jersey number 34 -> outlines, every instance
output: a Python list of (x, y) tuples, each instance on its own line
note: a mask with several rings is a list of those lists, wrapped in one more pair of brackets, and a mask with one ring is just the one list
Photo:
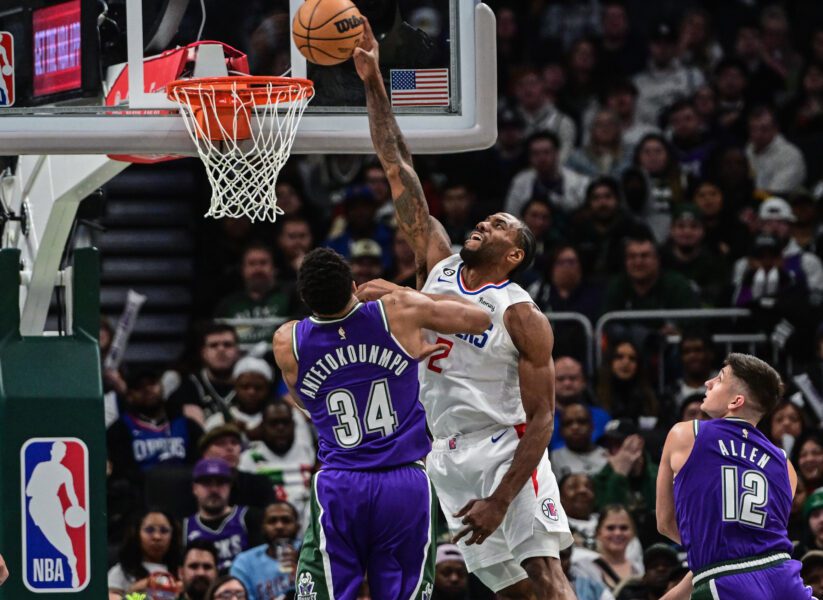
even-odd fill
[(350, 391), (342, 388), (330, 392), (327, 397), (327, 408), (329, 413), (337, 417), (338, 425), (334, 427), (334, 434), (339, 445), (344, 448), (351, 448), (360, 444), (365, 434), (377, 432), (384, 436), (391, 434), (397, 428), (397, 417), (392, 405), (387, 379), (373, 381), (370, 392), (362, 427), (359, 418), (357, 406), (354, 397)]

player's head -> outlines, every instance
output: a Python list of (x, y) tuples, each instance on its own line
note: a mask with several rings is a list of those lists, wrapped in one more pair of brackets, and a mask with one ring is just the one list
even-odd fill
[(51, 453), (51, 457), (54, 461), (59, 462), (65, 457), (67, 450), (65, 443), (61, 441), (57, 441), (52, 444)]
[(500, 264), (505, 267), (509, 277), (515, 276), (529, 267), (534, 259), (536, 248), (536, 241), (533, 234), (524, 223), (509, 213), (502, 212), (493, 214), (477, 224), (464, 244), (460, 255), (466, 265), (470, 267)]
[(317, 315), (334, 315), (344, 310), (352, 297), (353, 287), (353, 277), (350, 267), (341, 255), (328, 248), (317, 248), (306, 255), (301, 265), (298, 275), (298, 291), (306, 305)]
[(783, 393), (783, 383), (779, 374), (765, 362), (753, 356), (739, 353), (730, 353), (718, 375), (706, 382), (706, 396), (701, 409), (714, 418), (734, 414), (744, 417), (748, 415), (758, 420), (773, 410)]

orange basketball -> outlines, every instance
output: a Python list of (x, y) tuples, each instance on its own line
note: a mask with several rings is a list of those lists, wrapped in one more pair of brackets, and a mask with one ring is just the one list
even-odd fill
[(306, 0), (297, 12), (292, 24), (292, 34), (295, 45), (308, 61), (325, 66), (338, 64), (350, 58), (363, 33), (363, 18), (356, 6), (349, 0)]

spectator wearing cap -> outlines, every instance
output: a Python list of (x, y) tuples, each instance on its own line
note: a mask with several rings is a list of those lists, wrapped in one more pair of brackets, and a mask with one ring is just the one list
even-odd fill
[(758, 189), (773, 192), (783, 192), (793, 190), (804, 184), (806, 176), (805, 160), (800, 150), (786, 139), (781, 133), (773, 110), (765, 106), (755, 107), (749, 114), (748, 121), (749, 138), (746, 147), (746, 154), (755, 174), (755, 184)]
[(676, 100), (691, 95), (705, 80), (699, 69), (683, 66), (677, 58), (677, 34), (670, 24), (661, 22), (653, 27), (649, 40), (649, 50), (650, 58), (647, 69), (634, 77), (634, 82), (640, 93), (638, 100), (638, 119), (649, 124), (657, 124), (662, 111)]
[(164, 401), (159, 373), (152, 371), (141, 371), (129, 378), (124, 413), (107, 429), (107, 455), (112, 467), (111, 476), (113, 480), (122, 479), (133, 482), (142, 482), (142, 473), (160, 465), (172, 465), (193, 464), (197, 458), (197, 444), (203, 432), (199, 425), (191, 419), (179, 414), (169, 414)]
[(630, 235), (644, 235), (651, 238), (651, 232), (646, 225), (636, 220), (621, 206), (620, 189), (616, 179), (609, 177), (600, 177), (590, 182), (586, 189), (584, 207), (571, 232), (570, 241), (579, 254), (583, 270), (592, 283), (604, 285), (609, 277), (621, 268), (624, 239)]
[(593, 477), (596, 502), (598, 509), (610, 504), (622, 504), (627, 508), (637, 526), (637, 534), (643, 546), (658, 538), (654, 514), (656, 502), (656, 482), (658, 467), (652, 460), (645, 448), (645, 443), (636, 425), (629, 419), (620, 419), (610, 423), (600, 443), (606, 448), (609, 455), (607, 465)]
[(232, 504), (251, 506), (263, 508), (275, 500), (274, 491), (268, 478), (262, 475), (237, 470), (244, 443), (243, 433), (236, 424), (224, 424), (216, 427), (206, 432), (202, 437), (199, 444), (202, 458), (214, 458), (223, 460), (229, 464), (233, 471), (233, 476), (229, 501)]
[(567, 167), (588, 177), (597, 177), (603, 175), (617, 177), (629, 163), (630, 154), (623, 145), (619, 118), (616, 113), (608, 109), (599, 109), (594, 115), (590, 125), (590, 129), (587, 136), (588, 142), (583, 146), (574, 150), (566, 162)]
[(556, 137), (556, 150), (559, 155), (559, 163), (564, 162), (576, 144), (577, 130), (575, 123), (569, 116), (559, 111), (554, 105), (548, 96), (544, 88), (544, 84), (539, 72), (535, 69), (529, 68), (522, 71), (516, 79), (514, 87), (516, 103), (514, 108), (525, 123), (524, 135), (529, 136), (538, 132), (553, 132)]
[(233, 559), (241, 552), (261, 542), (260, 511), (252, 507), (230, 504), (229, 499), (233, 474), (230, 465), (221, 459), (209, 458), (200, 460), (194, 467), (192, 488), (197, 504), (197, 512), (184, 519), (183, 537), (186, 544), (196, 539), (202, 539), (214, 543), (218, 556), (218, 570), (225, 571), (230, 567)]
[(531, 135), (526, 142), (529, 164), (529, 168), (523, 170), (516, 175), (512, 181), (506, 199), (505, 210), (511, 214), (520, 215), (524, 205), (533, 198), (538, 197), (547, 198), (552, 206), (560, 212), (570, 214), (583, 205), (586, 187), (589, 181), (587, 177), (561, 165), (561, 158), (559, 154), (559, 138), (552, 132), (540, 131)]
[(437, 547), (436, 556), (434, 589), (431, 600), (470, 600), (469, 589), (469, 578), (465, 561), (458, 547), (453, 544), (442, 544)]
[[(755, 243), (755, 249), (771, 246), (770, 240), (775, 240), (777, 256), (783, 258), (775, 265), (769, 263), (769, 267), (778, 267), (791, 276), (799, 286), (808, 288), (811, 305), (818, 306), (823, 298), (823, 265), (817, 256), (809, 252), (804, 252), (798, 244), (791, 236), (791, 225), (797, 220), (790, 206), (783, 198), (771, 197), (764, 201), (758, 209), (758, 229), (761, 239)], [(744, 275), (760, 264), (749, 257), (740, 259), (735, 264), (733, 274), (733, 284), (740, 285), (743, 281)]]
[(624, 272), (613, 276), (606, 290), (603, 312), (622, 310), (640, 310), (694, 308), (699, 307), (699, 300), (688, 280), (678, 273), (662, 268), (657, 246), (651, 238), (634, 235), (624, 240)]
[(818, 598), (823, 597), (823, 551), (817, 550), (813, 550), (806, 553), (801, 559), (801, 576), (805, 585), (811, 587), (812, 596)]
[(688, 100), (678, 100), (667, 110), (667, 128), (674, 156), (679, 163), (682, 171), (695, 177), (701, 176), (703, 165), (708, 158), (715, 144), (693, 103)]
[(802, 511), (804, 523), (804, 531), (803, 536), (799, 543), (796, 543), (793, 553), (793, 558), (799, 559), (810, 551), (823, 551), (823, 488), (818, 488), (809, 492), (803, 506)]
[(709, 307), (721, 306), (728, 284), (731, 269), (725, 257), (712, 254), (704, 244), (705, 229), (696, 205), (688, 204), (680, 204), (674, 208), (669, 238), (661, 250), (661, 260), (663, 268), (679, 273), (690, 281), (698, 294), (703, 305)]
[(378, 243), (381, 249), (383, 265), (386, 269), (391, 268), (391, 246), (393, 235), (391, 228), (377, 219), (378, 203), (371, 188), (365, 185), (349, 187), (345, 192), (343, 197), (344, 213), (344, 218), (333, 225), (328, 238), (324, 245), (333, 249), (348, 260), (351, 256), (355, 241), (369, 239)]
[(640, 577), (634, 577), (624, 581), (614, 593), (617, 600), (658, 600), (666, 593), (672, 571), (682, 566), (682, 562), (674, 548), (664, 543), (655, 543), (643, 552), (644, 574)]
[[(272, 252), (268, 246), (259, 242), (253, 242), (246, 247), (241, 262), (241, 272), (244, 288), (225, 297), (215, 307), (214, 317), (220, 319), (278, 319), (292, 314), (294, 307), (294, 290), (293, 286), (279, 282)], [(240, 344), (253, 344), (263, 341), (271, 341), (276, 326), (271, 324), (254, 326), (244, 324), (236, 327), (238, 337)]]
[(233, 423), (240, 429), (245, 432), (250, 439), (259, 439), (260, 434), (259, 429), (262, 422), (262, 407), (270, 397), (273, 373), (269, 364), (262, 359), (246, 355), (235, 364), (232, 375), (234, 382), (235, 393), (227, 410), (215, 413), (206, 420), (205, 429), (208, 431), (215, 427), (228, 423)]
[(351, 267), (354, 283), (359, 286), (371, 280), (382, 277), (383, 273), (382, 249), (378, 243), (371, 239), (360, 239), (352, 243), (349, 261)]
[(306, 427), (298, 427), (297, 420), (303, 418), (299, 415), (295, 415), (290, 405), (282, 401), (274, 401), (266, 405), (263, 412), (263, 435), (261, 440), (252, 442), (247, 450), (242, 453), (238, 469), (243, 471), (267, 476), (278, 500), (286, 500), (295, 506), (299, 514), (303, 515), (308, 503), (311, 477), (316, 461), (316, 449), (314, 441)]

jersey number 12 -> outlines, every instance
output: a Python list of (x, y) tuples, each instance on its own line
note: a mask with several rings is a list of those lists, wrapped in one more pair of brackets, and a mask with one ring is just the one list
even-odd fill
[(768, 502), (768, 481), (762, 473), (752, 470), (748, 470), (744, 472), (740, 481), (743, 491), (741, 495), (738, 485), (738, 468), (734, 466), (722, 466), (723, 516), (723, 521), (736, 521), (741, 523), (763, 528), (767, 514), (761, 510)]
[(383, 436), (390, 435), (397, 427), (397, 417), (392, 405), (387, 379), (382, 379), (372, 383), (362, 428), (360, 422), (357, 407), (353, 394), (348, 390), (341, 388), (330, 392), (327, 397), (327, 406), (329, 413), (337, 417), (338, 423), (334, 428), (335, 437), (339, 445), (344, 448), (351, 448), (357, 446), (362, 441), (364, 429), (366, 433), (380, 432)]

